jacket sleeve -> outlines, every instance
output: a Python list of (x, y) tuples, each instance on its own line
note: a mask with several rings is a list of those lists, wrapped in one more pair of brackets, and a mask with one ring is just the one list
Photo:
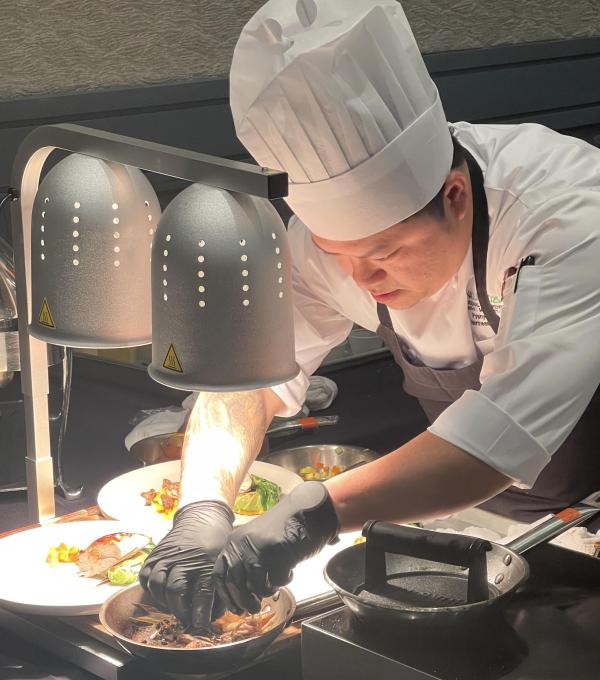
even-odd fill
[(539, 474), (581, 418), (600, 382), (600, 192), (582, 192), (571, 195), (568, 200), (558, 197), (548, 201), (528, 215), (521, 225), (513, 247), (520, 250), (509, 255), (512, 262), (531, 254), (535, 257), (535, 265), (522, 267), (518, 275), (518, 287), (514, 289), (516, 274), (505, 286), (500, 326), (491, 352), (485, 356), (481, 376), (482, 386), (479, 392), (468, 390), (431, 425), (430, 431), (473, 455), (514, 480), (522, 487), (531, 487)]
[(305, 227), (299, 221), (292, 218), (288, 231), (293, 258), (292, 278), (293, 292), (295, 352), (299, 373), (294, 379), (271, 388), (284, 402), (286, 409), (276, 415), (289, 416), (296, 414), (302, 408), (309, 383), (309, 376), (318, 368), (325, 357), (333, 348), (345, 340), (354, 323), (336, 310), (334, 297), (328, 289), (315, 248)]

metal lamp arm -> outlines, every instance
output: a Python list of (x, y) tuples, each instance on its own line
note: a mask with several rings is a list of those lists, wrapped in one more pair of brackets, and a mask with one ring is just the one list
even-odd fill
[(42, 165), (50, 151), (57, 148), (135, 167), (155, 173), (212, 186), (231, 191), (244, 193), (270, 199), (286, 197), (288, 188), (287, 173), (253, 165), (121, 135), (70, 124), (36, 127), (24, 140), (17, 151), (12, 174), (13, 186), (18, 187), (25, 176), (28, 165), (39, 153), (43, 161), (34, 163), (38, 166), (37, 179)]

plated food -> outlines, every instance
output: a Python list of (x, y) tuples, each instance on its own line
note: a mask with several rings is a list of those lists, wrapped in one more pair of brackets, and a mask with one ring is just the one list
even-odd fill
[(124, 586), (136, 582), (143, 563), (155, 546), (151, 539), (148, 535), (128, 532), (118, 532), (99, 537), (86, 548), (80, 552), (80, 556), (76, 563), (82, 576), (90, 578), (97, 578), (114, 585)]
[[(98, 498), (98, 504), (102, 512), (106, 517), (135, 523), (139, 526), (151, 526), (153, 535), (166, 534), (170, 526), (164, 518), (171, 519), (174, 513), (174, 504), (169, 507), (170, 502), (161, 491), (167, 491), (167, 495), (177, 497), (181, 471), (181, 461), (176, 460), (143, 467), (121, 475), (106, 484), (100, 491)], [(252, 520), (254, 516), (270, 506), (275, 493), (275, 487), (279, 488), (279, 496), (287, 494), (296, 486), (302, 483), (302, 479), (293, 472), (262, 461), (255, 461), (250, 468), (250, 488), (240, 494), (234, 508), (236, 525)], [(157, 494), (161, 493), (161, 499), (150, 493), (153, 489)], [(167, 512), (159, 512), (158, 504), (164, 507)], [(166, 486), (163, 480), (168, 480)], [(149, 505), (148, 498), (152, 498)]]
[(50, 566), (55, 567), (62, 563), (75, 563), (81, 576), (88, 578), (96, 578), (104, 582), (119, 586), (129, 585), (136, 582), (143, 563), (155, 546), (149, 535), (130, 532), (116, 532), (98, 537), (83, 550), (76, 546), (69, 546), (64, 542), (57, 546), (50, 546), (45, 560)]
[[(10, 610), (33, 614), (64, 616), (96, 614), (105, 600), (122, 589), (123, 585), (136, 582), (142, 556), (132, 556), (128, 554), (142, 544), (147, 550), (163, 536), (160, 532), (148, 531), (148, 527), (130, 522), (97, 520), (50, 524), (20, 532), (0, 539), (0, 563), (7, 578), (0, 579), (0, 606)], [(116, 545), (113, 539), (119, 536), (123, 537)], [(59, 562), (59, 553), (63, 560)]]
[[(247, 516), (256, 516), (262, 514), (275, 505), (280, 499), (282, 491), (280, 486), (260, 476), (251, 474), (247, 476), (242, 485), (233, 507), (234, 513)], [(167, 519), (172, 519), (178, 507), (179, 501), (180, 483), (164, 478), (159, 490), (151, 489), (140, 494), (144, 499), (147, 506), (151, 507), (158, 513)]]

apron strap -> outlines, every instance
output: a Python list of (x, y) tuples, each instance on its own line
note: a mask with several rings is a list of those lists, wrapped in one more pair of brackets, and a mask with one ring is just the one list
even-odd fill
[(477, 296), (482, 310), (491, 328), (497, 334), (499, 325), (499, 318), (489, 300), (486, 283), (487, 259), (489, 236), (489, 219), (487, 199), (484, 188), (482, 170), (468, 150), (463, 147), (470, 174), (473, 198), (473, 213), (472, 246), (474, 274)]
[(393, 330), (393, 324), (388, 307), (378, 302), (377, 305), (377, 313), (379, 321), (382, 325), (391, 330)]
[(388, 307), (378, 302), (377, 305), (377, 313), (380, 324), (390, 332), (385, 334), (384, 342), (393, 355), (397, 363), (402, 366), (406, 362), (405, 353), (402, 347), (399, 336), (395, 332)]

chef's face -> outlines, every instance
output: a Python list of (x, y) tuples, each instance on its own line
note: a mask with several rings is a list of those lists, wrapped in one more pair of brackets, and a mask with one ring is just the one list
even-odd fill
[(352, 277), (358, 286), (368, 291), (375, 300), (395, 309), (407, 309), (440, 290), (459, 269), (469, 248), (472, 224), (472, 198), (468, 172), (464, 165), (451, 171), (443, 188), (443, 215), (422, 213), (371, 236), (359, 240), (347, 241), (330, 240), (313, 235), (312, 239), (319, 248), (334, 256), (339, 267), (348, 275)]

